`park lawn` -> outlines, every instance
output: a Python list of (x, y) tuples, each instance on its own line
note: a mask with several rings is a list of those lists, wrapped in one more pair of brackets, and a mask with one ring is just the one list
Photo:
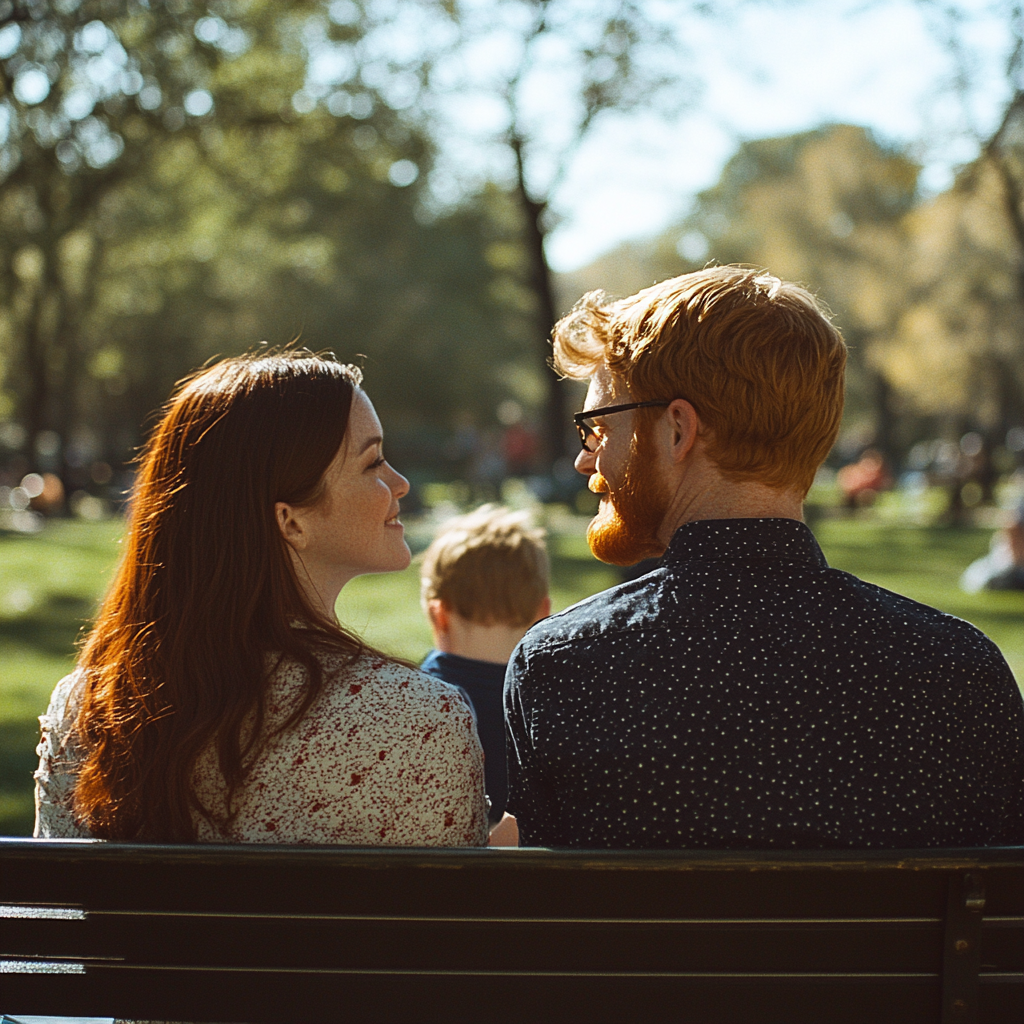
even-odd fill
[[(37, 536), (0, 534), (0, 834), (27, 835), (32, 827), (32, 781), (38, 730), (36, 718), (44, 709), (54, 684), (74, 663), (74, 644), (109, 580), (117, 556), (121, 522), (94, 523), (53, 521)], [(963, 594), (956, 584), (964, 566), (987, 550), (990, 529), (901, 526), (868, 517), (862, 519), (824, 518), (813, 526), (831, 565), (975, 623), (1000, 646), (1020, 682), (1024, 685), (1024, 592)], [(418, 566), (416, 562), (406, 572), (359, 578), (345, 589), (337, 607), (341, 621), (384, 650), (417, 662), (430, 647), (430, 634), (419, 607)], [(617, 582), (617, 571), (592, 559), (585, 542), (586, 519), (551, 516), (552, 598), (556, 611)], [(422, 547), (429, 527), (412, 525), (413, 549)]]

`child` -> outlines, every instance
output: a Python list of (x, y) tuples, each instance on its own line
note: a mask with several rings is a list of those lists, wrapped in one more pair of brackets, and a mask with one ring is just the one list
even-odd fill
[[(423, 671), (461, 688), (473, 704), (485, 757), (485, 787), (491, 802), (490, 823), (502, 822), (507, 798), (507, 768), (502, 697), (505, 669), (511, 653), (531, 625), (550, 614), (548, 590), (549, 564), (542, 530), (527, 527), (527, 517), (493, 505), (485, 505), (470, 513), (450, 521), (425, 552), (421, 573), (421, 600), (432, 627), (435, 647), (420, 666)], [(499, 827), (503, 836), (513, 819)], [(498, 830), (494, 832), (491, 843), (497, 842)]]

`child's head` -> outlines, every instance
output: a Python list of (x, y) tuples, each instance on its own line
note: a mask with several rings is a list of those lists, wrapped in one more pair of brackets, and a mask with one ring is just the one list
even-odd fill
[(421, 596), (424, 609), (434, 622), (431, 608), (442, 604), (448, 613), (481, 627), (501, 626), (525, 630), (547, 613), (549, 568), (543, 530), (528, 527), (528, 515), (492, 505), (484, 505), (472, 512), (449, 521), (425, 553), (421, 573)]

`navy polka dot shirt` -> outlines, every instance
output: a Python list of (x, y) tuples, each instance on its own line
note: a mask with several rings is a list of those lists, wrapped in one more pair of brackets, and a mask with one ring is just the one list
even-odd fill
[(510, 660), (504, 694), (509, 760), (509, 811), (518, 817), (522, 845), (591, 848), (907, 848), (1024, 844), (1024, 700), (996, 645), (970, 624), (830, 568), (807, 526), (789, 518), (697, 521), (679, 528), (659, 569), (549, 617), (529, 632)]

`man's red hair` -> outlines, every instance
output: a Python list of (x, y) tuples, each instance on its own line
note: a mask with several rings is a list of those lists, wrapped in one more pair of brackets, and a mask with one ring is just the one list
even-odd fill
[(708, 455), (729, 479), (754, 480), (779, 489), (797, 489), (804, 495), (836, 439), (843, 411), (846, 347), (841, 335), (811, 293), (754, 267), (727, 266), (710, 268), (668, 280), (621, 300), (611, 301), (601, 292), (588, 293), (554, 328), (555, 366), (568, 377), (584, 380), (603, 364), (625, 384), (635, 401), (683, 398), (691, 402), (698, 414)]

